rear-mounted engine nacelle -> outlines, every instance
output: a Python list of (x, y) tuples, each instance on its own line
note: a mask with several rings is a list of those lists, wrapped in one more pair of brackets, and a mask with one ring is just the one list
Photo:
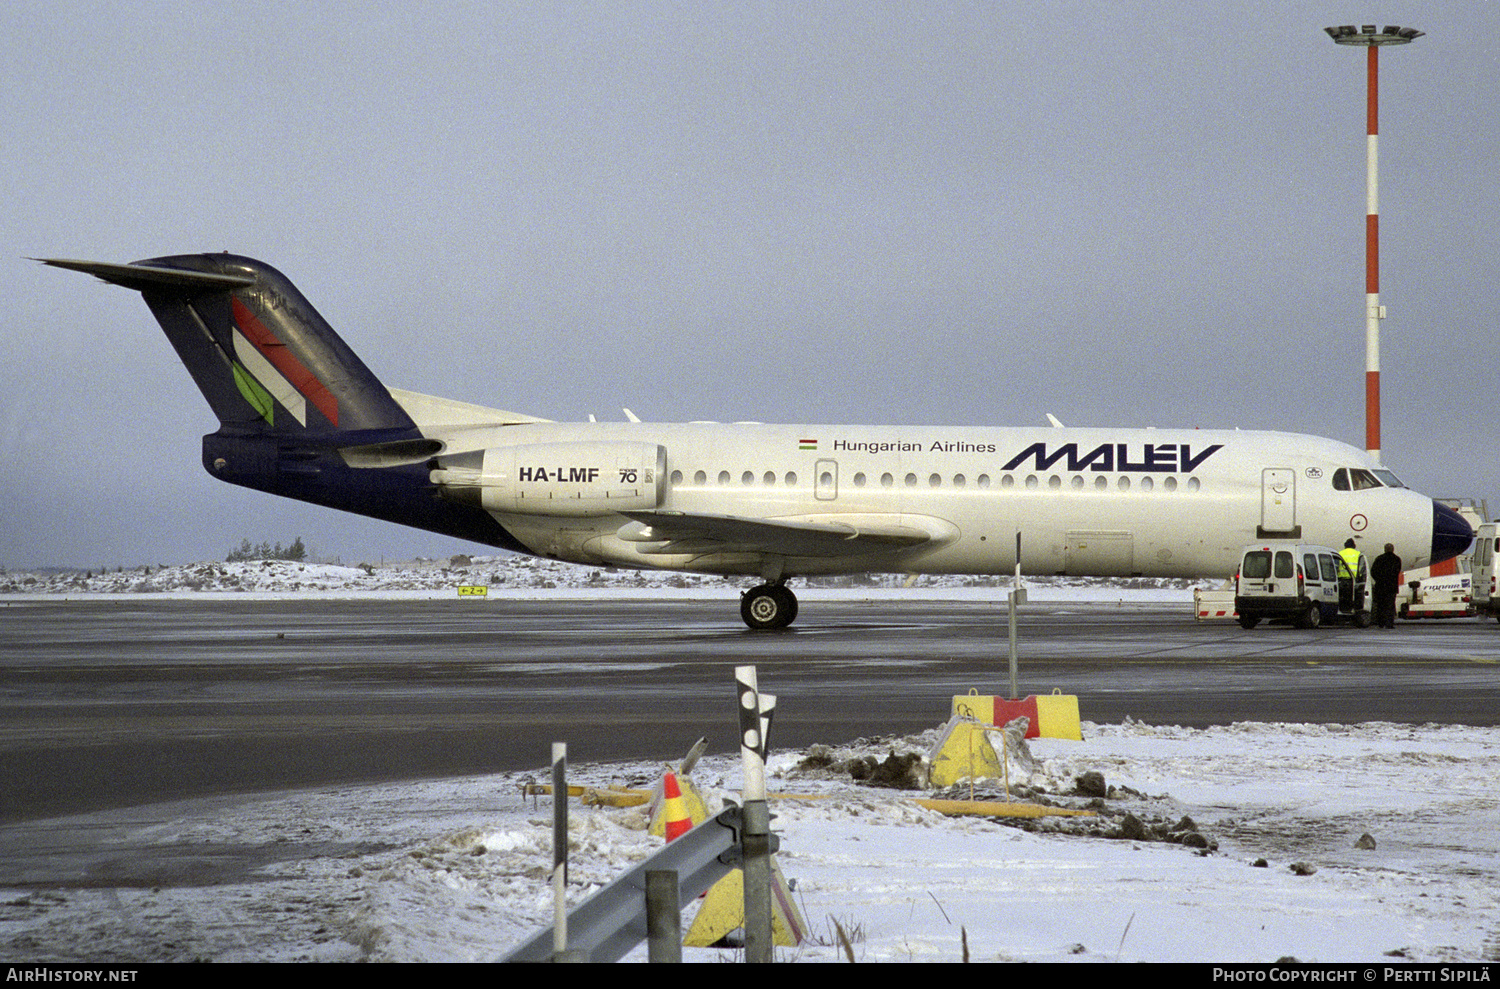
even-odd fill
[(565, 442), (498, 447), (440, 458), (430, 477), (444, 497), (504, 513), (570, 516), (595, 516), (618, 512), (659, 508), (665, 493), (666, 449), (658, 444), (623, 442)]

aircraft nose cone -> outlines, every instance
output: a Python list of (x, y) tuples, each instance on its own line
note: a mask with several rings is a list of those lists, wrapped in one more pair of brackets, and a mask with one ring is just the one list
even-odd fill
[(1433, 509), (1433, 528), (1431, 562), (1436, 563), (1454, 558), (1468, 549), (1474, 537), (1474, 533), (1469, 523), (1456, 512), (1444, 505), (1434, 502)]

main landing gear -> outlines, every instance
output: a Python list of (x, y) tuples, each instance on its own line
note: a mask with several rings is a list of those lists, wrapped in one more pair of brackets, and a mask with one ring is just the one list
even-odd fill
[(798, 611), (798, 603), (794, 593), (781, 582), (758, 585), (741, 594), (741, 617), (749, 628), (758, 630), (783, 628), (789, 626), (796, 618)]

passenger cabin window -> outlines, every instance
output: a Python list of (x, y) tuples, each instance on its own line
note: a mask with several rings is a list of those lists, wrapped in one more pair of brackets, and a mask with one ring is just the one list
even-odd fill
[(1309, 553), (1304, 555), (1303, 565), (1304, 573), (1311, 579), (1315, 580), (1319, 578), (1321, 572), (1316, 554)]
[(1291, 551), (1276, 551), (1274, 563), (1274, 575), (1278, 578), (1292, 578), (1295, 574), (1295, 566)]

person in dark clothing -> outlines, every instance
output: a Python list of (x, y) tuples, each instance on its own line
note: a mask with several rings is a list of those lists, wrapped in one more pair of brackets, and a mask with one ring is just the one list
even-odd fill
[(1375, 600), (1374, 623), (1384, 628), (1394, 628), (1395, 614), (1395, 598), (1399, 588), (1403, 566), (1401, 558), (1395, 554), (1393, 544), (1386, 543), (1382, 554), (1372, 564), (1370, 573), (1374, 584), (1373, 595)]

